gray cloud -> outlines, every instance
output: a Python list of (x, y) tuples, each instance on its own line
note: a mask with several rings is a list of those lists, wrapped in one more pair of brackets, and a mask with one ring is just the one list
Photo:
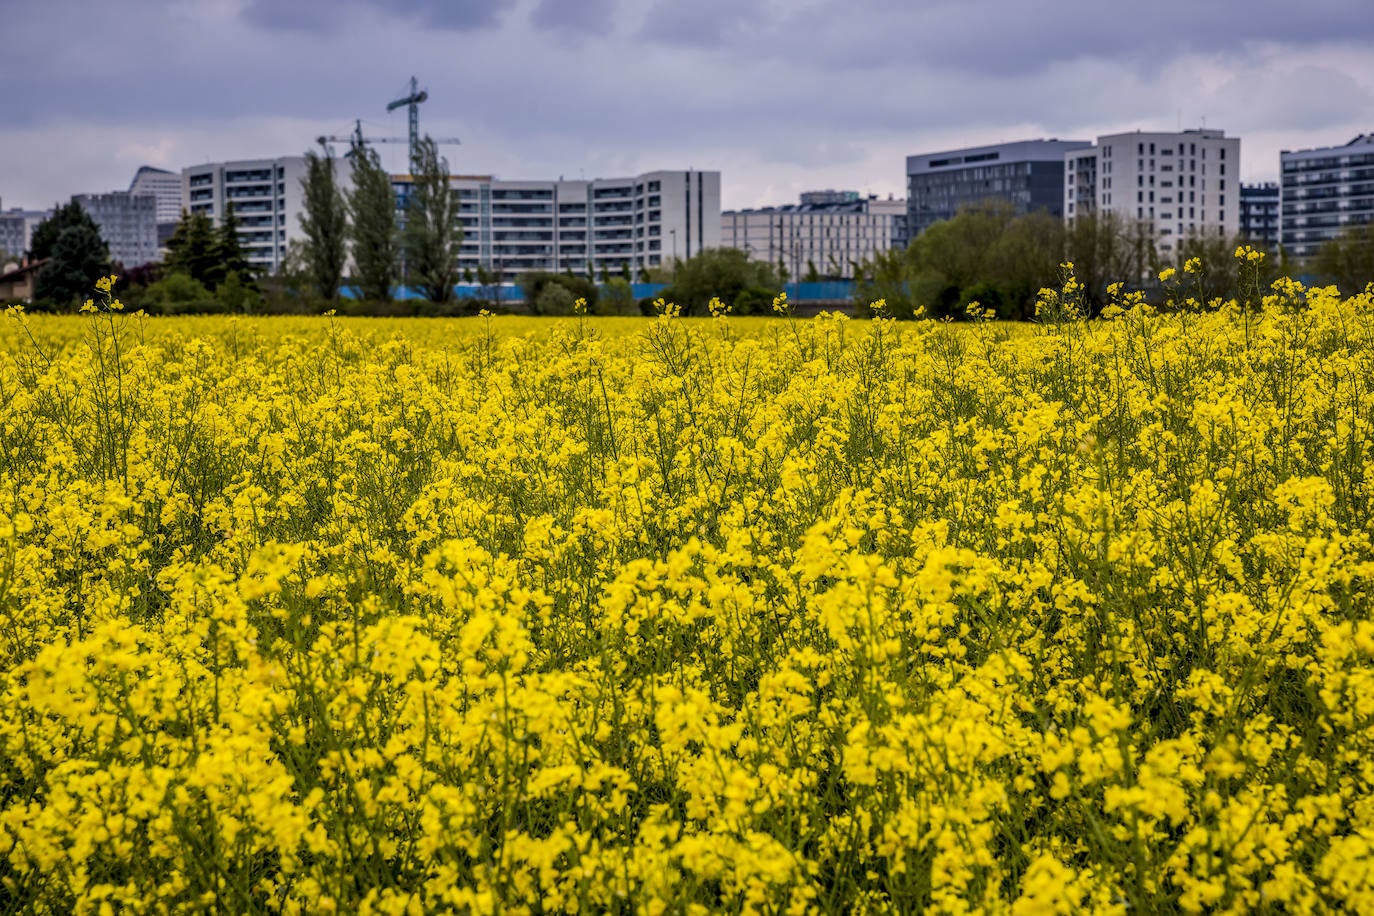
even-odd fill
[(315, 31), (329, 31), (340, 27), (340, 18), (349, 14), (349, 5), (368, 8), (384, 16), (398, 17), (428, 27), (460, 31), (492, 26), (498, 23), (499, 14), (511, 6), (511, 0), (352, 0), (352, 4), (320, 0), (251, 0), (243, 10), (244, 21), (261, 28)]
[(617, 11), (617, 0), (546, 0), (541, 0), (531, 14), (531, 22), (538, 28), (553, 32), (566, 31), (591, 34), (606, 34), (612, 31)]
[[(1174, 0), (1148, 6), (1066, 0), (1052, 6), (1013, 0), (911, 3), (903, 0), (705, 0), (697, 4), (641, 0), (496, 0), (442, 5), (436, 0), (291, 1), (51, 0), (44, 4), (6, 4), (6, 85), (0, 143), (6, 168), (0, 187), (6, 206), (47, 203), (75, 192), (123, 187), (141, 162), (177, 169), (205, 159), (300, 154), (320, 133), (343, 133), (360, 116), (368, 134), (404, 134), (404, 115), (383, 110), (414, 72), (431, 94), (420, 113), (423, 131), (462, 137), (465, 145), (445, 151), (457, 170), (524, 177), (682, 167), (721, 168), (728, 204), (757, 203), (809, 184), (849, 185), (882, 193), (901, 189), (905, 154), (1031, 136), (1091, 137), (1109, 131), (1209, 124), (1246, 137), (1243, 159), (1259, 173), (1277, 173), (1276, 150), (1342, 142), (1374, 121), (1374, 24), (1366, 2), (1309, 0), (1298, 15), (1270, 0), (1254, 0), (1242, 13)], [(55, 35), (92, 35), (88, 50), (53, 52)]]

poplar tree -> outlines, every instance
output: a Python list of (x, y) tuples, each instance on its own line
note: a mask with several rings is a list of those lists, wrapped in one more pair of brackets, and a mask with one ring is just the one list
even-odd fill
[(303, 253), (308, 274), (318, 296), (329, 301), (337, 299), (346, 259), (347, 212), (344, 197), (335, 178), (333, 157), (327, 147), (323, 157), (312, 151), (306, 152), (306, 172), (302, 180), (304, 211), (298, 218), (305, 241)]
[(398, 241), (395, 212), (395, 198), (389, 175), (382, 167), (377, 152), (355, 137), (351, 147), (352, 188), (347, 197), (347, 211), (350, 222), (348, 237), (351, 241), (355, 280), (363, 299), (369, 301), (389, 301), (397, 271)]
[(444, 303), (452, 300), (458, 275), (457, 260), (463, 232), (457, 220), (456, 196), (450, 185), (450, 174), (447, 160), (439, 155), (434, 140), (427, 136), (419, 142), (411, 163), (413, 184), (406, 208), (403, 241), (409, 283), (418, 287), (430, 302)]

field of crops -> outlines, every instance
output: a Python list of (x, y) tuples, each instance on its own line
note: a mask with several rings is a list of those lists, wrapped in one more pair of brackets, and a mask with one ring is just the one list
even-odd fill
[(796, 319), (145, 319), (120, 313), (3, 319), (0, 353), (0, 909), (44, 912), (915, 912), (1374, 911), (1374, 470), (1374, 300), (1280, 284), (1260, 308), (1162, 315), (1126, 300), (1110, 320), (1078, 321), (1048, 300), (1042, 326)]

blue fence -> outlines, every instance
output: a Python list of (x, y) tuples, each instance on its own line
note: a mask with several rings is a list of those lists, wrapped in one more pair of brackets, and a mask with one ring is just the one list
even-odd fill
[[(830, 303), (853, 300), (855, 285), (853, 281), (839, 280), (815, 282), (793, 282), (786, 284), (785, 290), (790, 301), (801, 304), (810, 303)], [(480, 299), (493, 302), (520, 303), (525, 300), (524, 290), (517, 284), (508, 283), (499, 285), (459, 284), (454, 289), (458, 299)], [(635, 299), (657, 298), (669, 285), (660, 283), (631, 283), (631, 290)], [(398, 287), (392, 297), (399, 300), (423, 299), (423, 295), (414, 287)], [(345, 298), (358, 298), (357, 287), (346, 287), (340, 291)]]

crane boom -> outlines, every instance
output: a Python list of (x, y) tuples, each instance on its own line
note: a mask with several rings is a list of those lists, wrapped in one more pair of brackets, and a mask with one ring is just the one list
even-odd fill
[(413, 162), (417, 153), (419, 137), (418, 122), (418, 105), (428, 99), (427, 90), (419, 90), (416, 78), (412, 76), (410, 80), (410, 91), (409, 95), (393, 101), (388, 104), (386, 110), (389, 112), (404, 106), (408, 108), (410, 155)]

